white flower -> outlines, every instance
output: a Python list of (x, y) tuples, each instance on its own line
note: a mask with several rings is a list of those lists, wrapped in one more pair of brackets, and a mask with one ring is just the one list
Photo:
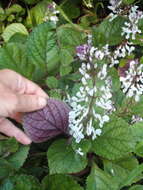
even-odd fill
[(79, 149), (75, 150), (76, 153), (82, 156), (85, 154), (83, 153), (81, 148), (77, 148)]

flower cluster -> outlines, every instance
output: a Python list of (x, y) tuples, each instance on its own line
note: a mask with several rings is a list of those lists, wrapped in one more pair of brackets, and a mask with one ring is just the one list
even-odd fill
[(111, 12), (109, 16), (111, 17), (110, 20), (111, 21), (117, 17), (118, 15), (122, 13), (122, 9), (119, 8), (122, 2), (122, 0), (110, 0), (110, 6), (107, 7), (112, 11), (112, 14)]
[(124, 93), (126, 93), (126, 96), (129, 97), (135, 97), (135, 101), (139, 101), (140, 99), (140, 97), (143, 93), (143, 64), (139, 64), (139, 61), (137, 60), (133, 60), (131, 61), (130, 61), (129, 65), (129, 69), (125, 71), (125, 76), (121, 76), (120, 79), (120, 80), (122, 84), (122, 88)]
[(108, 76), (107, 64), (105, 64), (98, 66), (97, 61), (103, 60), (105, 56), (109, 54), (108, 45), (107, 45), (100, 50), (94, 47), (89, 44), (84, 44), (83, 46), (79, 46), (76, 48), (77, 52), (77, 56), (82, 60), (86, 61), (82, 63), (81, 68), (79, 68), (79, 72), (80, 72), (82, 76), (81, 81), (81, 85), (78, 92), (74, 96), (69, 99), (69, 103), (73, 110), (69, 114), (69, 122), (70, 134), (74, 137), (76, 142), (78, 143), (87, 136), (90, 136), (94, 140), (97, 136), (101, 135), (102, 129), (104, 123), (109, 121), (109, 114), (115, 110), (112, 100), (111, 102), (112, 95), (111, 91), (112, 83), (111, 79)]
[(56, 8), (56, 4), (53, 2), (49, 4), (47, 8), (46, 14), (44, 18), (44, 21), (51, 21), (55, 23), (55, 25), (58, 21), (57, 13), (58, 15), (59, 13), (59, 12)]
[(137, 115), (133, 115), (131, 120), (131, 124), (132, 124), (143, 121), (143, 118)]
[(138, 27), (138, 24), (139, 20), (143, 18), (143, 13), (142, 11), (138, 11), (138, 6), (134, 6), (132, 7), (131, 8), (129, 12), (129, 16), (128, 14), (129, 21), (127, 22), (125, 22), (125, 26), (122, 29), (123, 31), (121, 35), (125, 35), (125, 37), (127, 40), (131, 37), (134, 41), (137, 33), (141, 33), (141, 31)]

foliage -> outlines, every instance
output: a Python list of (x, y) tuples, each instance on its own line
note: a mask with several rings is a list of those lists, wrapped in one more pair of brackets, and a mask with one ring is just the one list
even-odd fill
[(143, 112), (143, 59), (142, 55), (143, 49), (143, 22), (142, 1), (130, 0), (123, 0), (119, 1), (115, 0), (106, 1), (96, 0), (22, 0), (12, 1), (0, 1), (0, 69), (6, 68), (14, 70), (35, 82), (45, 90), (50, 97), (45, 108), (36, 112), (26, 113), (23, 118), (23, 128), (34, 142), (29, 146), (20, 145), (14, 138), (10, 138), (0, 135), (0, 190), (54, 190), (58, 189), (63, 190), (67, 189), (73, 190), (142, 190), (143, 188)]

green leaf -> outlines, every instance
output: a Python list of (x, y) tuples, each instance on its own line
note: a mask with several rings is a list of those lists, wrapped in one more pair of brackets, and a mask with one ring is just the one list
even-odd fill
[(72, 67), (70, 66), (60, 66), (60, 75), (63, 76), (67, 75), (68, 74), (72, 71)]
[(53, 98), (62, 100), (62, 98), (61, 94), (62, 94), (60, 89), (53, 89), (49, 91), (49, 96)]
[(71, 176), (63, 175), (59, 175), (60, 174), (56, 175), (53, 175), (47, 176), (43, 179), (42, 184), (43, 190), (58, 190), (56, 189), (63, 190), (83, 190), (83, 188), (74, 180), (73, 179)]
[(135, 151), (134, 151), (138, 156), (143, 157), (143, 141), (139, 142), (136, 146)]
[(143, 117), (143, 110), (142, 112), (143, 108), (143, 97), (142, 95), (139, 102), (135, 102), (134, 104), (130, 105), (130, 108), (132, 115), (137, 115), (141, 117)]
[(26, 43), (27, 37), (27, 35), (24, 35), (19, 33), (15, 33), (10, 39), (9, 42), (13, 42), (16, 43), (14, 42), (19, 43), (24, 43), (22, 44)]
[(6, 9), (6, 15), (10, 15), (14, 13), (20, 13), (18, 14), (23, 13), (26, 11), (22, 8), (23, 7), (18, 4), (13, 4), (13, 5)]
[(8, 176), (12, 173), (13, 173), (14, 169), (10, 163), (6, 160), (2, 158), (0, 158), (0, 179), (2, 179)]
[(14, 184), (15, 184), (14, 189), (15, 190), (41, 190), (41, 188), (38, 180), (34, 177), (30, 175), (26, 175), (22, 174), (21, 175), (17, 175), (12, 177), (11, 179)]
[(135, 2), (135, 0), (123, 0), (123, 3), (127, 5), (129, 5)]
[(2, 35), (3, 38), (5, 42), (9, 41), (9, 40), (14, 34), (19, 33), (24, 35), (28, 35), (28, 32), (24, 25), (20, 23), (13, 23), (9, 25), (5, 28), (5, 29)]
[(62, 139), (63, 140), (58, 140), (53, 143), (49, 148), (48, 152), (47, 152), (49, 168), (50, 170), (50, 174), (56, 174), (56, 173), (60, 174), (74, 173), (79, 172), (85, 168), (87, 164), (86, 156), (80, 156), (80, 155), (75, 153), (72, 148), (71, 145), (68, 145), (66, 140)]
[(70, 63), (74, 61), (73, 57), (70, 51), (66, 49), (61, 49), (60, 52), (60, 58), (62, 66), (66, 66), (65, 67), (69, 65)]
[(37, 26), (30, 35), (28, 39), (27, 46), (29, 61), (30, 62), (35, 65), (42, 68), (43, 70), (47, 70), (47, 67), (49, 73), (57, 68), (58, 68), (59, 64), (58, 65), (59, 61), (58, 49), (57, 45), (56, 36), (55, 25), (54, 25), (51, 23), (44, 23)]
[(126, 20), (125, 18), (120, 16), (120, 18), (118, 15), (118, 17), (113, 20), (114, 21), (109, 21), (109, 19), (105, 19), (100, 25), (93, 28), (93, 32), (94, 44), (96, 46), (108, 44), (111, 45), (116, 45), (120, 43), (121, 43), (124, 38), (125, 37), (121, 36), (122, 30), (122, 26), (123, 28), (124, 23)]
[(93, 151), (97, 154), (105, 158), (113, 160), (116, 159), (118, 159), (133, 151), (135, 147), (135, 140), (134, 140), (132, 132), (128, 124), (122, 119), (114, 116), (110, 118), (110, 122), (109, 122), (104, 125), (102, 133), (100, 137), (99, 137), (93, 141)]
[(80, 11), (78, 7), (77, 6), (74, 1), (70, 0), (66, 1), (65, 1), (61, 4), (61, 8), (67, 16), (71, 19), (78, 18), (76, 17), (80, 16)]
[(49, 88), (57, 88), (58, 86), (58, 81), (55, 77), (51, 76), (52, 77), (47, 77), (46, 81), (46, 85), (47, 84)]
[(25, 45), (18, 43), (8, 43), (2, 48), (0, 48), (0, 69), (5, 69), (5, 68), (13, 70), (31, 79), (33, 74), (34, 66), (30, 63), (28, 63), (26, 53), (26, 49)]
[(21, 146), (17, 152), (12, 155), (8, 158), (9, 163), (11, 163), (11, 164), (15, 169), (19, 169), (24, 163), (28, 155), (29, 150), (29, 146)]
[(98, 167), (94, 165), (90, 174), (88, 177), (86, 182), (87, 186), (86, 190), (109, 190), (113, 189), (114, 190), (118, 190), (118, 183), (115, 183), (117, 182), (113, 179), (114, 178), (102, 170), (98, 168)]
[(134, 139), (138, 142), (142, 141), (143, 139), (143, 122), (138, 122), (136, 123), (132, 125), (131, 124), (131, 129), (134, 136)]
[(143, 171), (143, 164), (142, 164), (138, 166), (133, 170), (132, 170), (125, 180), (122, 182), (122, 186), (127, 186), (132, 184), (138, 175), (139, 177), (140, 173), (141, 175)]
[(17, 151), (19, 146), (18, 147), (18, 143), (15, 138), (10, 138), (6, 140), (1, 140), (0, 143), (0, 155), (6, 153), (13, 153)]
[(28, 16), (26, 20), (26, 24), (31, 26), (35, 26), (44, 22), (44, 19), (48, 4), (48, 2), (44, 0), (45, 1), (42, 1), (37, 4), (31, 9), (30, 10), (28, 13)]
[(128, 189), (131, 190), (143, 190), (143, 185), (135, 185), (130, 188)]
[[(110, 175), (114, 178), (114, 180), (118, 182), (120, 188), (122, 187), (122, 183), (128, 176), (138, 165), (139, 164), (137, 159), (134, 157), (132, 156), (134, 155), (130, 155), (126, 157), (119, 160), (113, 162), (106, 160), (104, 160), (104, 170)], [(138, 177), (135, 179), (134, 178), (134, 183), (138, 181), (139, 179), (140, 181), (140, 176), (136, 176)]]

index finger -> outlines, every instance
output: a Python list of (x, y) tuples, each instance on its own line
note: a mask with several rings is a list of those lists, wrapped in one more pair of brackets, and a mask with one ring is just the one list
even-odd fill
[(12, 70), (6, 69), (0, 71), (0, 82), (2, 83), (15, 92), (19, 94), (28, 94), (42, 96), (47, 98), (48, 96), (38, 85), (28, 79), (24, 77)]

